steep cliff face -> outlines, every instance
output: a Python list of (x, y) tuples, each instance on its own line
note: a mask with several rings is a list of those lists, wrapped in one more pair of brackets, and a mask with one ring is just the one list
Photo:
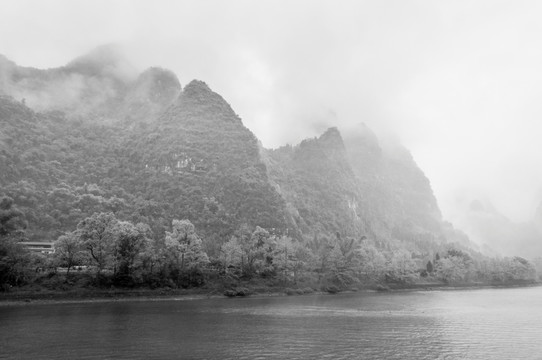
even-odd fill
[(350, 129), (345, 142), (349, 160), (358, 181), (361, 195), (366, 211), (365, 216), (370, 222), (374, 232), (388, 237), (403, 238), (414, 238), (424, 234), (439, 237), (442, 229), (442, 217), (428, 180), (416, 164), (408, 150), (396, 143), (388, 143), (381, 145), (374, 133), (363, 124), (355, 129)]
[(365, 233), (363, 222), (358, 213), (360, 204), (358, 191), (354, 174), (348, 162), (342, 137), (336, 128), (331, 128), (318, 138), (305, 140), (295, 147), (287, 146), (268, 152), (270, 177), (279, 192), (287, 202), (289, 211), (301, 231), (306, 234), (314, 234), (323, 233), (332, 234), (336, 233), (361, 236)]

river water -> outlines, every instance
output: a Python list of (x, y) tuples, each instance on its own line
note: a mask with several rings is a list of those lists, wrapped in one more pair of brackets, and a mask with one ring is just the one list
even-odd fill
[(542, 287), (515, 289), (493, 289), (458, 291), (421, 291), (398, 293), (360, 293), (333, 295), (312, 295), (292, 297), (192, 300), (121, 301), (113, 302), (16, 305), (0, 305), (0, 359), (277, 359), (507, 359), (542, 359)]

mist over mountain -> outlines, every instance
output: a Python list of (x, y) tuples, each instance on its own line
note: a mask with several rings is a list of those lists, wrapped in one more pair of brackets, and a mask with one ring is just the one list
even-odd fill
[(13, 62), (4, 57), (0, 57), (0, 93), (11, 96), (16, 99), (23, 100), (31, 108), (39, 112), (55, 110), (61, 111), (72, 117), (92, 118), (94, 121), (107, 122), (117, 117), (118, 109), (132, 84), (136, 80), (137, 72), (114, 46), (102, 46), (81, 57), (76, 58), (65, 66), (45, 70), (18, 66)]
[(513, 221), (504, 215), (487, 199), (474, 199), (469, 202), (464, 210), (462, 217), (458, 218), (458, 225), (476, 242), (481, 245), (485, 252), (489, 254), (501, 255), (512, 254), (529, 258), (539, 257), (542, 256), (542, 203), (531, 220), (523, 222), (517, 222)]
[(154, 67), (137, 74), (112, 48), (104, 47), (78, 58), (63, 67), (45, 70), (20, 67), (3, 57), (0, 65), (1, 120), (0, 155), (2, 194), (12, 197), (29, 219), (28, 237), (35, 240), (53, 240), (95, 212), (111, 211), (121, 219), (150, 224), (156, 237), (162, 236), (173, 219), (189, 219), (203, 236), (206, 252), (216, 256), (221, 245), (243, 226), (259, 226), (274, 234), (287, 234), (301, 241), (319, 238), (347, 238), (368, 239), (383, 249), (404, 249), (424, 260), (451, 244), (472, 249), (476, 248), (465, 235), (443, 220), (428, 180), (407, 149), (395, 142), (383, 142), (364, 124), (344, 131), (331, 127), (318, 137), (272, 150), (263, 148), (253, 133), (245, 127), (230, 105), (204, 82), (195, 80), (182, 87), (174, 73), (168, 70)]

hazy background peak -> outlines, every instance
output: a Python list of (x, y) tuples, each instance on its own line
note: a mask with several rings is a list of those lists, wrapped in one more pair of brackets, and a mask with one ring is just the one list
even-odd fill
[(15, 1), (3, 0), (0, 28), (0, 52), (20, 65), (44, 68), (63, 66), (100, 45), (113, 43), (139, 72), (152, 65), (172, 69), (184, 86), (194, 79), (201, 79), (228, 101), (250, 129), (254, 131), (266, 147), (275, 147), (319, 135), (332, 126), (344, 128), (363, 122), (379, 135), (392, 133), (402, 141), (431, 181), (445, 217), (453, 221), (475, 200), (488, 201), (503, 214), (517, 221), (531, 219), (542, 197), (541, 107), (537, 104), (542, 94), (542, 22), (542, 3), (534, 1), (385, 1), (205, 1)]

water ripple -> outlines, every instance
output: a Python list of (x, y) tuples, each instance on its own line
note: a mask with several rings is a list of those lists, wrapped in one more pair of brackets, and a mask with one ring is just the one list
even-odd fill
[(241, 359), (402, 359), (542, 359), (542, 346), (538, 343), (542, 330), (542, 288), (520, 289), (443, 292), (416, 292), (401, 294), (351, 294), (336, 296), (309, 296), (286, 298), (168, 302), (140, 302), (46, 305), (0, 308), (0, 359)]

